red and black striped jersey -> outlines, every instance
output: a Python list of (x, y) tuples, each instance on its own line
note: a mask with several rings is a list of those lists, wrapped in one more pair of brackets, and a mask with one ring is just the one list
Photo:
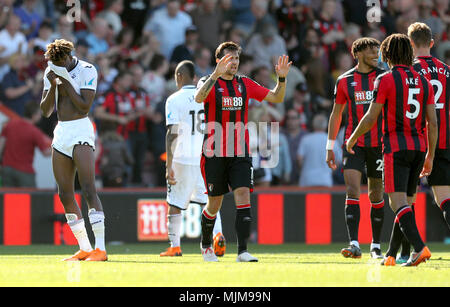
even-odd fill
[(427, 104), (434, 104), (434, 93), (431, 85), (426, 78), (417, 73), (411, 66), (396, 65), (392, 70), (381, 75), (375, 80), (374, 102), (384, 105), (382, 110), (383, 122), (383, 153), (390, 153), (405, 150), (413, 150), (425, 152), (427, 150), (426, 129), (426, 113), (425, 109)]
[[(224, 157), (245, 156), (250, 156), (248, 124), (248, 105), (249, 99), (254, 99), (261, 102), (267, 95), (269, 90), (247, 77), (237, 75), (231, 80), (227, 80), (220, 78), (215, 82), (214, 86), (204, 101), (205, 121), (205, 126), (206, 130), (203, 148), (208, 157), (212, 155)], [(202, 83), (210, 76), (206, 76), (199, 80), (198, 88), (200, 88)]]
[(431, 56), (422, 56), (416, 58), (413, 66), (415, 70), (429, 81), (433, 87), (435, 96), (435, 103), (438, 126), (438, 134), (437, 149), (450, 149), (450, 73), (450, 69), (447, 65), (436, 58)]
[[(336, 83), (334, 93), (334, 102), (337, 104), (347, 104), (348, 108), (347, 113), (347, 121), (345, 129), (344, 145), (348, 139), (356, 128), (359, 122), (367, 111), (373, 98), (374, 80), (375, 82), (376, 77), (385, 72), (384, 70), (376, 69), (368, 73), (360, 73), (355, 66), (354, 68), (339, 76)], [(376, 147), (381, 146), (382, 128), (382, 120), (381, 115), (376, 125), (367, 133), (359, 138), (356, 145), (362, 147)]]

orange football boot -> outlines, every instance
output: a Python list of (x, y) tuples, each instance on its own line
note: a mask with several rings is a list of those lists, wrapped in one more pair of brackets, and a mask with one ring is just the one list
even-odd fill
[(226, 242), (225, 238), (222, 233), (218, 232), (214, 238), (213, 242), (213, 246), (215, 255), (220, 257), (224, 256), (226, 249)]
[(395, 266), (396, 264), (396, 259), (394, 257), (390, 256), (386, 257), (382, 260), (381, 265), (388, 266)]
[(82, 261), (89, 257), (93, 251), (88, 252), (81, 250), (80, 250), (77, 252), (72, 256), (68, 258), (63, 259), (63, 261)]
[(180, 246), (176, 246), (178, 247), (170, 247), (164, 252), (160, 253), (161, 258), (162, 257), (167, 256), (182, 256), (182, 252)]
[(409, 260), (404, 264), (402, 265), (405, 266), (417, 266), (421, 263), (431, 258), (431, 253), (427, 246), (425, 246), (421, 251), (417, 253), (413, 252), (412, 253)]
[(84, 260), (89, 261), (106, 261), (108, 260), (107, 256), (106, 251), (101, 250), (98, 248), (96, 248), (89, 256), (89, 257)]

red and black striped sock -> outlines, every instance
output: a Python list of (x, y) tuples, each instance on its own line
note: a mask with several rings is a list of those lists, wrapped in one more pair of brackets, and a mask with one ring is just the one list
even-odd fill
[(213, 237), (213, 231), (216, 218), (216, 215), (213, 215), (208, 212), (205, 207), (202, 213), (201, 218), (201, 229), (202, 227), (201, 238), (202, 246), (203, 248), (207, 248), (211, 246), (212, 245)]
[(384, 220), (384, 205), (385, 203), (383, 199), (382, 201), (378, 202), (375, 203), (371, 202), (370, 216), (371, 220), (372, 234), (372, 243), (377, 243), (379, 244), (381, 240), (381, 232)]
[(250, 236), (252, 218), (251, 217), (251, 204), (245, 204), (243, 205), (237, 205), (236, 208), (235, 229), (236, 229), (238, 245), (238, 255), (247, 250), (247, 246), (248, 240)]
[(400, 228), (407, 239), (412, 245), (415, 252), (419, 252), (423, 249), (425, 245), (420, 236), (415, 220), (413, 212), (410, 206), (406, 205), (397, 210), (396, 215), (399, 221)]
[(346, 199), (345, 208), (345, 218), (347, 226), (348, 233), (350, 241), (358, 241), (358, 234), (360, 218), (360, 212), (359, 199), (354, 199), (348, 198)]
[(450, 228), (450, 198), (449, 198), (440, 203), (440, 208), (443, 213), (444, 218), (449, 228)]

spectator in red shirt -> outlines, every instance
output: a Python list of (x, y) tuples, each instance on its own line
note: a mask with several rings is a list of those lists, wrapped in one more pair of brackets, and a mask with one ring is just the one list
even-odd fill
[(44, 156), (51, 156), (51, 139), (35, 126), (41, 117), (40, 109), (38, 104), (34, 102), (30, 102), (25, 106), (24, 118), (19, 117), (12, 119), (3, 127), (0, 139), (0, 156), (2, 160), (2, 167), (1, 171), (2, 179), (2, 185), (5, 187), (36, 187), (35, 176), (35, 171), (33, 167), (34, 153), (37, 146)]
[(135, 119), (135, 115), (133, 113), (133, 99), (130, 91), (133, 80), (133, 78), (130, 72), (120, 72), (115, 78), (111, 90), (104, 94), (104, 98), (99, 101), (99, 106), (95, 108), (94, 115), (96, 119), (100, 121), (100, 131), (104, 132), (110, 130), (116, 129), (116, 131), (126, 139), (128, 139), (129, 127), (135, 123), (131, 122)]

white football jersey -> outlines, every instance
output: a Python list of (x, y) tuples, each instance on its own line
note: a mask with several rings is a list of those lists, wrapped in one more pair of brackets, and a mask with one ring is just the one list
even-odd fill
[[(94, 65), (84, 61), (78, 59), (75, 57), (77, 64), (72, 70), (68, 71), (69, 74), (72, 79), (71, 83), (72, 83), (78, 86), (74, 88), (78, 94), (80, 94), (80, 90), (85, 89), (90, 89), (96, 91), (97, 86), (98, 76), (97, 71)], [(50, 69), (51, 68), (47, 67), (44, 73), (44, 90), (48, 90), (51, 86), (50, 82), (46, 76)]]
[(203, 133), (205, 118), (203, 103), (198, 103), (193, 99), (196, 91), (196, 86), (188, 84), (167, 98), (166, 105), (166, 125), (178, 125), (178, 135), (174, 149), (172, 149), (173, 155), (173, 161), (181, 164), (192, 165), (200, 165), (200, 160), (202, 151), (204, 135)]

